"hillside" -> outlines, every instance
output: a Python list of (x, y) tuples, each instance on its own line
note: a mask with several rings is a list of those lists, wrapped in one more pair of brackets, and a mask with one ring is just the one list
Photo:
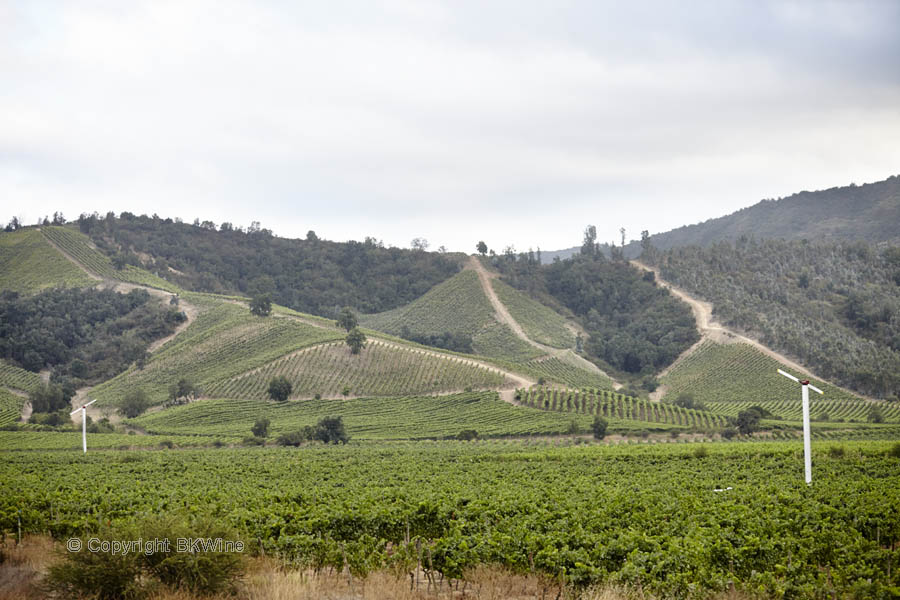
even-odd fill
[[(687, 225), (665, 232), (652, 234), (648, 240), (659, 250), (695, 245), (706, 247), (721, 241), (734, 241), (744, 237), (762, 239), (775, 238), (789, 240), (854, 241), (900, 244), (900, 176), (895, 175), (883, 181), (858, 185), (854, 184), (817, 191), (803, 191), (783, 198), (762, 200), (756, 204), (725, 216), (710, 219), (701, 223)], [(541, 259), (544, 264), (551, 264), (556, 258), (564, 259), (580, 252), (580, 246), (559, 250), (542, 252)], [(625, 255), (631, 259), (640, 256), (643, 250), (640, 242), (632, 241), (625, 246)], [(601, 247), (608, 255), (609, 247), (605, 245)]]
[(126, 212), (117, 217), (112, 214), (103, 217), (82, 215), (76, 226), (109, 258), (153, 272), (187, 290), (242, 295), (268, 294), (274, 302), (306, 313), (333, 316), (340, 307), (347, 305), (363, 312), (379, 312), (403, 305), (422, 295), (431, 287), (458, 272), (461, 256), (432, 252), (385, 247), (375, 239), (342, 243), (319, 239), (311, 230), (303, 240), (277, 237), (256, 223), (245, 230), (224, 222), (218, 226), (208, 221), (192, 225), (158, 217), (137, 216)]
[(895, 248), (877, 249), (864, 244), (767, 240), (745, 240), (734, 243), (722, 242), (709, 248), (689, 247), (650, 253), (642, 260), (657, 265), (663, 278), (713, 305), (713, 313), (719, 321), (791, 357), (823, 377), (867, 395), (887, 398), (900, 393), (900, 297), (897, 286), (900, 281), (900, 255)]
[(52, 287), (83, 287), (92, 285), (97, 282), (90, 277), (59, 252), (50, 244), (41, 231), (34, 227), (22, 230), (0, 234), (0, 289), (24, 293), (33, 293)]

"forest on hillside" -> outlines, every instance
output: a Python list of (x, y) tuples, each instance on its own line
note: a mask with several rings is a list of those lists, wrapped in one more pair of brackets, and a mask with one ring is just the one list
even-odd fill
[(48, 290), (28, 297), (11, 291), (0, 292), (0, 357), (19, 367), (35, 372), (48, 368), (53, 370), (54, 378), (67, 378), (79, 385), (94, 383), (111, 378), (127, 368), (132, 362), (145, 360), (150, 342), (171, 334), (186, 317), (183, 313), (154, 299), (146, 290), (135, 289), (125, 294), (107, 290), (73, 288)]
[(643, 260), (659, 267), (663, 278), (713, 304), (715, 317), (724, 324), (744, 332), (766, 344), (797, 359), (817, 374), (868, 395), (892, 399), (900, 393), (900, 247), (875, 246), (861, 242), (823, 242), (764, 240), (743, 237), (734, 242), (720, 242), (705, 248), (694, 246), (661, 251), (652, 248), (642, 256)]
[(373, 238), (343, 243), (320, 240), (312, 230), (303, 240), (280, 238), (255, 223), (246, 229), (227, 223), (216, 224), (206, 221), (189, 224), (158, 217), (123, 213), (117, 217), (111, 213), (105, 216), (83, 215), (77, 221), (81, 230), (118, 265), (131, 264), (142, 266), (192, 291), (251, 295), (268, 295), (274, 302), (300, 311), (331, 317), (343, 306), (351, 306), (364, 313), (384, 311), (408, 303), (460, 270), (460, 256), (414, 249), (388, 248)]
[(676, 357), (699, 339), (694, 319), (689, 307), (656, 284), (652, 274), (646, 274), (631, 266), (619, 252), (613, 252), (612, 258), (606, 258), (596, 240), (595, 228), (589, 227), (582, 250), (573, 257), (543, 265), (533, 253), (509, 253), (491, 258), (491, 266), (500, 272), (504, 281), (564, 313), (570, 313), (578, 319), (588, 334), (582, 345), (587, 357), (631, 374), (653, 375), (672, 362)]

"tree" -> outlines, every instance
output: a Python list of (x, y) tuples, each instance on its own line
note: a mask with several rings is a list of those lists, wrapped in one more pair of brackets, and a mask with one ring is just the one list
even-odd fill
[(63, 409), (68, 408), (71, 395), (67, 393), (60, 385), (53, 384), (43, 385), (33, 390), (29, 395), (29, 399), (34, 413), (51, 413)]
[(596, 245), (597, 233), (595, 225), (588, 225), (584, 231), (583, 243), (581, 249), (581, 254), (585, 256), (595, 256), (597, 248)]
[(429, 248), (429, 243), (427, 239), (418, 237), (411, 240), (411, 247), (415, 250), (421, 251), (425, 251)]
[(478, 438), (477, 430), (473, 429), (466, 429), (459, 432), (456, 437), (457, 440), (466, 441), (471, 441)]
[(356, 316), (353, 313), (350, 307), (345, 306), (342, 310), (336, 322), (337, 325), (349, 332), (353, 329), (357, 327), (358, 323)]
[(265, 438), (268, 434), (268, 429), (270, 424), (270, 420), (266, 417), (262, 417), (257, 419), (251, 429), (252, 434), (256, 437)]
[(173, 401), (182, 398), (186, 398), (196, 394), (199, 390), (191, 381), (186, 378), (181, 378), (177, 383), (169, 386), (169, 399)]
[(876, 406), (872, 406), (869, 411), (867, 418), (868, 422), (875, 423), (884, 423), (884, 417), (882, 412), (880, 408)]
[(761, 417), (760, 413), (752, 408), (739, 412), (735, 424), (742, 435), (748, 435), (758, 430)]
[(274, 400), (282, 402), (287, 400), (292, 391), (292, 383), (284, 376), (275, 376), (270, 382), (268, 389), (269, 396)]
[(264, 317), (268, 316), (271, 312), (271, 301), (268, 295), (255, 296), (251, 301), (250, 308), (251, 313), (257, 316)]
[(139, 387), (126, 393), (121, 402), (118, 410), (119, 414), (127, 418), (135, 418), (141, 414), (149, 408), (150, 402), (145, 391)]
[(348, 334), (345, 340), (351, 351), (351, 354), (359, 354), (361, 350), (365, 348), (367, 337), (355, 326)]
[(487, 245), (484, 241), (479, 241), (476, 246), (476, 250), (483, 256), (485, 256), (488, 250), (488, 246)]
[(315, 432), (315, 439), (328, 443), (340, 443), (344, 444), (349, 440), (341, 416), (334, 417), (326, 416), (320, 420), (317, 424)]
[(596, 415), (591, 427), (595, 439), (601, 440), (605, 437), (608, 427), (608, 423), (602, 416)]

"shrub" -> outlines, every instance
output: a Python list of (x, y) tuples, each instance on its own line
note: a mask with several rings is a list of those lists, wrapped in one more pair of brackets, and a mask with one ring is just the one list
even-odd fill
[(729, 440), (733, 439), (737, 435), (738, 431), (734, 428), (730, 427), (722, 430), (722, 437)]
[(312, 427), (307, 426), (301, 430), (285, 433), (281, 435), (277, 438), (277, 444), (284, 446), (299, 446), (304, 443), (313, 439), (314, 431)]
[(246, 446), (263, 446), (266, 442), (265, 438), (260, 437), (256, 436), (247, 436), (242, 440), (242, 444)]
[(260, 438), (265, 438), (268, 434), (268, 429), (270, 424), (270, 420), (265, 417), (261, 417), (256, 420), (251, 430), (253, 436)]
[(869, 411), (867, 418), (868, 422), (875, 423), (884, 423), (884, 417), (880, 407), (872, 406)]
[(284, 376), (276, 376), (270, 381), (268, 389), (268, 395), (274, 400), (283, 402), (287, 400), (292, 391), (292, 383)]
[(580, 433), (580, 427), (577, 421), (573, 419), (570, 422), (567, 428), (567, 434), (576, 434)]
[(895, 442), (888, 451), (888, 455), (895, 458), (900, 458), (900, 442)]
[(160, 440), (159, 446), (162, 447), (170, 449), (174, 448), (174, 444), (172, 440), (166, 439), (161, 441)]
[(470, 441), (478, 438), (478, 434), (476, 430), (472, 429), (467, 429), (459, 432), (456, 437), (457, 440)]
[(700, 446), (695, 449), (693, 453), (694, 457), (698, 458), (702, 458), (707, 457), (709, 453), (707, 448), (704, 446)]
[(605, 437), (608, 426), (608, 422), (601, 416), (597, 415), (595, 417), (591, 428), (595, 439), (601, 440)]
[(139, 387), (126, 393), (121, 402), (118, 412), (123, 416), (127, 418), (134, 418), (145, 412), (150, 405), (150, 402), (145, 391)]
[(845, 448), (842, 446), (831, 446), (828, 451), (829, 455), (833, 458), (842, 458), (845, 454)]
[(340, 443), (344, 444), (349, 440), (341, 416), (334, 417), (326, 416), (319, 421), (315, 429), (315, 439), (328, 443)]
[[(99, 600), (114, 600), (140, 598), (144, 591), (139, 582), (141, 567), (138, 553), (116, 554), (109, 552), (91, 552), (84, 546), (81, 551), (67, 553), (64, 559), (50, 566), (44, 583), (49, 591), (66, 597), (90, 597)], [(104, 541), (113, 541), (125, 539), (134, 539), (134, 537), (106, 530), (92, 536)]]

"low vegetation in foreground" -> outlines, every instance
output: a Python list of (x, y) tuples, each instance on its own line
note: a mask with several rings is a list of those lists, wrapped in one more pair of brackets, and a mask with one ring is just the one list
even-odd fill
[(889, 598), (900, 584), (896, 567), (900, 532), (900, 447), (894, 442), (814, 443), (814, 483), (808, 488), (803, 482), (802, 444), (795, 442), (740, 444), (642, 446), (552, 445), (522, 442), (417, 442), (362, 444), (352, 441), (347, 445), (146, 452), (97, 451), (84, 456), (58, 452), (7, 452), (0, 466), (0, 531), (49, 534), (59, 540), (108, 536), (112, 532), (134, 532), (151, 514), (162, 520), (188, 518), (215, 525), (248, 544), (241, 558), (264, 554), (294, 568), (340, 573), (356, 579), (387, 570), (406, 582), (423, 571), (452, 585), (484, 564), (525, 576), (538, 576), (576, 593), (597, 585), (617, 585), (660, 597), (703, 598), (735, 589), (753, 596), (814, 598), (825, 597)]

